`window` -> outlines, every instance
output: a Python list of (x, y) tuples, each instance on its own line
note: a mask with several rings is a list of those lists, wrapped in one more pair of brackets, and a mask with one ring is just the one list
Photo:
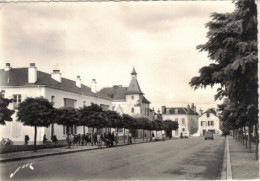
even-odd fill
[(86, 101), (83, 101), (83, 107), (87, 106), (86, 105)]
[(51, 96), (51, 103), (53, 103), (54, 105), (55, 101), (54, 103), (55, 96)]
[(207, 117), (210, 117), (210, 115), (211, 114), (207, 113)]
[(14, 109), (18, 109), (17, 108), (19, 104), (20, 102), (21, 104), (21, 94), (14, 94), (13, 97), (13, 103)]
[(182, 118), (182, 125), (186, 124), (185, 123), (185, 118)]
[[(74, 124), (73, 126), (70, 126), (68, 132), (69, 130), (68, 134), (77, 134), (77, 128)], [(66, 135), (67, 133), (67, 126), (63, 125), (63, 134)]]
[(206, 126), (206, 121), (201, 121), (201, 126)]
[(208, 121), (208, 126), (214, 126), (214, 121)]
[(182, 128), (182, 131), (185, 132), (185, 128)]
[(132, 94), (131, 99), (134, 100), (134, 95), (133, 96)]
[(178, 109), (175, 109), (175, 114), (178, 114)]
[(134, 108), (131, 108), (131, 113), (134, 113), (135, 109), (134, 111)]

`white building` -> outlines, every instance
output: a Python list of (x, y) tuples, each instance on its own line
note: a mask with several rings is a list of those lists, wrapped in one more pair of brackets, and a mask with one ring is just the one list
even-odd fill
[[(137, 80), (137, 74), (134, 68), (133, 69), (131, 75), (131, 79), (130, 83), (128, 87), (122, 87), (122, 85), (115, 85), (112, 87), (106, 87), (100, 90), (99, 93), (106, 95), (112, 99), (112, 104), (113, 110), (117, 111), (119, 110), (124, 114), (128, 114), (134, 117), (146, 117), (153, 121), (154, 117), (154, 114), (155, 116), (154, 110), (150, 109), (150, 102), (145, 98), (144, 94), (141, 90), (141, 89)], [(143, 134), (139, 130), (138, 137)]]
[(198, 119), (198, 132), (194, 135), (198, 136), (202, 136), (204, 135), (206, 131), (211, 131), (215, 134), (222, 134), (222, 131), (220, 129), (220, 122), (216, 112), (212, 107), (211, 109), (209, 109), (203, 113), (202, 113)]
[[(13, 103), (9, 105), (9, 109), (17, 110), (17, 105), (28, 97), (43, 97), (54, 103), (54, 107), (58, 108), (63, 107), (72, 107), (77, 108), (90, 105), (92, 103), (98, 104), (105, 109), (112, 109), (112, 99), (100, 93), (96, 92), (95, 79), (92, 80), (92, 89), (81, 83), (80, 75), (74, 80), (70, 80), (62, 77), (60, 70), (53, 70), (53, 73), (49, 74), (38, 70), (34, 63), (31, 63), (29, 68), (12, 68), (8, 62), (5, 68), (0, 70), (0, 91), (4, 92), (4, 98), (13, 99)], [(9, 138), (13, 141), (23, 143), (25, 135), (29, 135), (31, 141), (33, 141), (34, 135), (34, 127), (24, 126), (16, 120), (16, 114), (14, 114), (12, 123), (7, 121), (5, 126), (0, 125), (0, 137)], [(66, 137), (66, 131), (65, 126), (54, 125), (54, 135), (56, 135), (59, 140), (64, 140)], [(44, 133), (50, 141), (51, 128), (40, 127), (37, 131), (37, 141), (42, 141)], [(87, 128), (80, 126), (74, 126), (70, 128), (70, 133), (81, 134), (84, 132), (88, 132)]]
[(168, 120), (177, 121), (179, 125), (179, 127), (177, 130), (173, 131), (172, 132), (172, 136), (175, 137), (180, 137), (181, 133), (187, 133), (189, 136), (198, 131), (198, 113), (196, 112), (196, 108), (193, 103), (191, 107), (188, 104), (187, 108), (185, 107), (170, 107), (162, 106), (162, 116), (163, 120)]
[(141, 90), (139, 84), (137, 80), (137, 74), (134, 68), (133, 69), (132, 74), (131, 72), (132, 77), (131, 81), (128, 87), (123, 87), (120, 85), (115, 85), (112, 87), (107, 87), (100, 90), (99, 93), (106, 95), (112, 99), (113, 99), (112, 106), (113, 106), (113, 110), (119, 106), (121, 107), (124, 114), (128, 114), (134, 117), (148, 117), (149, 119), (150, 112), (153, 110), (150, 110), (150, 102), (144, 97), (144, 93)]

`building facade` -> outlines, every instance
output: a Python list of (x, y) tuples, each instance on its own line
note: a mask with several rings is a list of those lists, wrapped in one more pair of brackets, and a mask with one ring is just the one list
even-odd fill
[(220, 122), (216, 112), (215, 109), (211, 108), (201, 114), (198, 119), (198, 131), (196, 135), (199, 136), (204, 136), (205, 132), (207, 131), (211, 131), (215, 134), (222, 134), (222, 131), (220, 129)]
[[(13, 99), (13, 103), (9, 105), (9, 109), (17, 110), (17, 105), (28, 97), (42, 97), (47, 99), (55, 105), (53, 106), (57, 108), (64, 107), (70, 107), (77, 108), (90, 105), (92, 103), (97, 104), (108, 110), (112, 108), (112, 99), (105, 95), (96, 92), (95, 87), (96, 82), (93, 78), (91, 88), (81, 83), (80, 75), (74, 80), (63, 78), (59, 70), (55, 70), (50, 74), (38, 70), (34, 63), (31, 63), (28, 68), (12, 68), (8, 62), (5, 68), (0, 70), (0, 89), (4, 94), (4, 98)], [(31, 142), (34, 136), (34, 128), (29, 126), (23, 126), (16, 118), (16, 113), (14, 113), (12, 122), (6, 122), (5, 126), (0, 125), (0, 137), (8, 138), (15, 142), (21, 142), (23, 143), (25, 135), (29, 135)], [(66, 130), (65, 126), (58, 125), (54, 125), (54, 135), (56, 135), (58, 140), (64, 140), (66, 137)], [(45, 135), (50, 141), (51, 128), (39, 127), (37, 131), (37, 141), (42, 141), (43, 135)], [(73, 126), (68, 130), (73, 134), (81, 134), (84, 132), (88, 132), (88, 128), (81, 126)]]
[[(151, 120), (154, 120), (155, 115), (156, 115), (153, 109), (150, 109), (150, 101), (148, 101), (144, 95), (144, 93), (142, 92), (137, 79), (137, 74), (135, 70), (135, 68), (134, 67), (131, 73), (131, 79), (130, 83), (128, 87), (124, 87), (121, 85), (115, 85), (111, 87), (106, 87), (100, 90), (99, 92), (100, 94), (105, 95), (111, 98), (112, 100), (112, 110), (118, 111), (119, 107), (123, 114), (127, 114), (132, 116), (135, 117), (145, 117)], [(142, 130), (138, 130), (138, 137), (141, 137), (142, 133)]]
[(177, 121), (179, 125), (179, 127), (177, 130), (173, 130), (172, 132), (172, 136), (175, 137), (180, 137), (181, 133), (187, 133), (189, 136), (197, 132), (198, 128), (198, 113), (196, 112), (196, 108), (193, 103), (191, 107), (189, 105), (186, 107), (170, 107), (162, 106), (162, 116), (163, 120), (168, 120)]

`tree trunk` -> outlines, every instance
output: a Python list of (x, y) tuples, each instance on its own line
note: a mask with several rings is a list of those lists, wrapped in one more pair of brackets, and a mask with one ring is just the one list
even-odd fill
[(91, 138), (91, 143), (93, 147), (94, 143), (94, 127), (92, 127), (92, 131), (91, 135), (92, 133)]
[(35, 125), (35, 129), (34, 140), (34, 152), (36, 152), (36, 145), (37, 131), (37, 127)]
[(258, 154), (259, 139), (258, 128), (258, 123), (255, 124), (255, 128), (256, 142), (256, 160), (260, 159), (259, 158), (259, 154), (258, 156), (259, 152)]
[(54, 131), (54, 123), (52, 123), (51, 126), (51, 141), (53, 139)]
[(244, 129), (245, 139), (245, 143), (247, 149), (247, 138), (246, 131), (246, 127), (244, 125)]
[(69, 132), (69, 126), (66, 126), (67, 138), (67, 144), (69, 149), (70, 149), (70, 145)]
[(144, 128), (143, 130), (143, 142), (144, 140)]
[(251, 152), (251, 125), (249, 125), (249, 152)]
[(124, 144), (125, 142), (125, 127), (124, 129)]

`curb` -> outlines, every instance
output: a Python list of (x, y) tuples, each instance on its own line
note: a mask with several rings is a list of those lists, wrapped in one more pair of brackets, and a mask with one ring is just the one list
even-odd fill
[(226, 146), (227, 150), (227, 175), (226, 179), (228, 180), (232, 180), (232, 170), (231, 165), (230, 152), (229, 147), (228, 136), (226, 142), (227, 140), (227, 148)]
[[(6, 159), (0, 160), (0, 163), (15, 161), (27, 159), (34, 158), (38, 158), (48, 156), (52, 156), (66, 154), (85, 151), (97, 150), (99, 148), (95, 147), (97, 148), (92, 148), (77, 150), (73, 150), (69, 151), (61, 152), (48, 153), (40, 155), (27, 156), (23, 157), (8, 158)], [(137, 142), (139, 143), (126, 144), (118, 145), (114, 147), (111, 148), (114, 148), (124, 146), (128, 146), (136, 144), (148, 143), (152, 143), (150, 142)], [(101, 147), (106, 149), (105, 145), (104, 147)], [(164, 141), (168, 141), (170, 140), (166, 140)]]
[(226, 146), (227, 148), (227, 142), (225, 138), (224, 153), (223, 158), (222, 169), (221, 173), (220, 180), (226, 180), (227, 176), (227, 166), (226, 168), (227, 164), (227, 151)]

